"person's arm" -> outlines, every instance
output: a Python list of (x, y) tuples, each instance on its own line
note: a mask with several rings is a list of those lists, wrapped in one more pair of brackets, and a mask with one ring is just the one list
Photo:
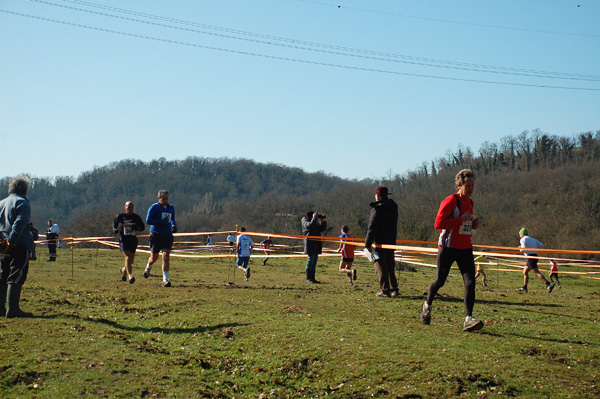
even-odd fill
[(145, 229), (145, 225), (140, 216), (136, 214), (134, 219), (136, 224), (135, 229), (135, 230), (139, 231), (143, 231)]
[(146, 224), (151, 225), (157, 226), (161, 224), (163, 220), (159, 217), (161, 216), (159, 212), (156, 212), (156, 207), (157, 206), (153, 205), (148, 209), (146, 220)]
[(472, 215), (468, 211), (459, 216), (460, 217), (450, 218), (455, 208), (456, 208), (458, 199), (454, 196), (451, 196), (442, 201), (439, 208), (434, 225), (435, 229), (446, 229), (446, 230), (459, 228), (463, 223), (464, 221), (469, 220)]
[(366, 236), (365, 241), (365, 248), (371, 251), (372, 244), (374, 240), (376, 227), (377, 225), (377, 212), (375, 208), (372, 208), (370, 213)]
[(337, 252), (341, 252), (342, 249), (345, 242), (344, 237), (346, 235), (342, 235), (341, 237), (340, 235), (340, 242), (339, 246), (337, 250)]
[(17, 202), (16, 206), (17, 214), (16, 218), (12, 226), (12, 228), (7, 240), (10, 245), (13, 245), (18, 243), (23, 233), (26, 229), (29, 230), (29, 224), (31, 213), (30, 207), (28, 205), (24, 200)]
[(116, 215), (113, 221), (113, 232), (114, 234), (118, 234), (120, 231), (119, 215)]
[(178, 229), (177, 230), (177, 226), (175, 216), (175, 208), (171, 205), (169, 205), (171, 212), (171, 221), (170, 219), (171, 231), (172, 233), (176, 233)]

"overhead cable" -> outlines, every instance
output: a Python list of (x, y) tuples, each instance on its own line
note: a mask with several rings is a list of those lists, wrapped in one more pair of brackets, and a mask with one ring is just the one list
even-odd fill
[(600, 91), (600, 88), (593, 88), (565, 86), (535, 84), (495, 81), (441, 76), (395, 71), (373, 68), (346, 65), (315, 61), (305, 60), (294, 58), (270, 55), (251, 52), (204, 45), (162, 38), (119, 31), (86, 25), (53, 19), (0, 9), (4, 13), (49, 22), (91, 30), (125, 36), (160, 42), (229, 53), (285, 61), (323, 66), (352, 70), (381, 73), (395, 75), (426, 78), (453, 81), (513, 86), (553, 89), (588, 91)]

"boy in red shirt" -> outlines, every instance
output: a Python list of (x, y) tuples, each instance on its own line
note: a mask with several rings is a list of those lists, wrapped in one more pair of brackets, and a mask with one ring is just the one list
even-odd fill
[(345, 238), (353, 238), (349, 233), (348, 235), (349, 227), (346, 225), (341, 226), (340, 245), (337, 251), (342, 253), (342, 257), (339, 268), (339, 271), (343, 273), (347, 273), (349, 280), (349, 285), (353, 285), (353, 280), (356, 280), (357, 277), (357, 273), (356, 269), (350, 269), (354, 259), (355, 246)]

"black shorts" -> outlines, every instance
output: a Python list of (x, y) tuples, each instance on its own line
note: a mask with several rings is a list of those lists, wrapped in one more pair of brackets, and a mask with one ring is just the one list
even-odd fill
[(151, 252), (152, 254), (156, 254), (163, 250), (171, 250), (173, 245), (173, 234), (158, 234), (152, 233), (150, 236), (149, 241)]
[(126, 252), (135, 253), (138, 245), (138, 241), (137, 237), (133, 236), (125, 236), (120, 238), (120, 249), (122, 252)]
[(351, 263), (354, 261), (354, 258), (350, 258), (342, 257), (342, 261), (344, 262)]
[(537, 257), (534, 257), (537, 255), (532, 255), (534, 256), (528, 256), (526, 263), (526, 265), (530, 270), (538, 269), (538, 261)]

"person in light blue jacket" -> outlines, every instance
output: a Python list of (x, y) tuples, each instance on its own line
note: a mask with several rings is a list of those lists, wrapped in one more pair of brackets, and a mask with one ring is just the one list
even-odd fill
[(170, 261), (170, 255), (173, 244), (173, 233), (177, 233), (177, 227), (175, 219), (175, 207), (169, 203), (169, 192), (161, 189), (158, 193), (158, 202), (152, 205), (148, 210), (145, 224), (150, 225), (150, 236), (149, 241), (151, 252), (148, 262), (144, 271), (144, 277), (148, 279), (153, 264), (158, 260), (159, 254), (162, 251), (162, 266), (163, 276), (162, 287), (171, 287), (171, 283), (169, 279)]

